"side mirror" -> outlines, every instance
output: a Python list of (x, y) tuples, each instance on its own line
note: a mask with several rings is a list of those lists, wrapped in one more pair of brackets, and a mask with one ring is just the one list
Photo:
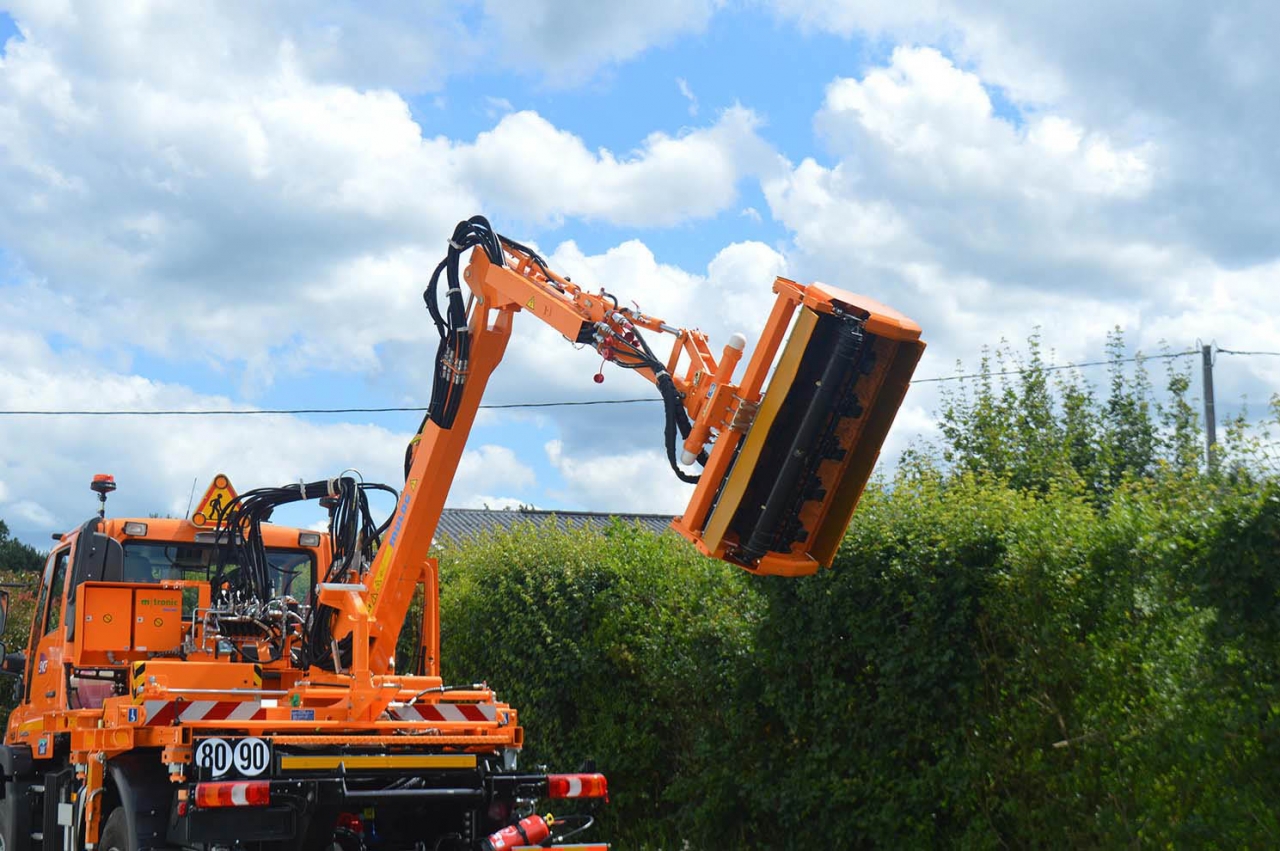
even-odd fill
[[(0, 639), (0, 675), (6, 675), (20, 677), (24, 675), (26, 667), (26, 655), (22, 651), (9, 653), (2, 639)], [(6, 590), (0, 589), (0, 635), (3, 634), (7, 622), (10, 599), (10, 593)]]

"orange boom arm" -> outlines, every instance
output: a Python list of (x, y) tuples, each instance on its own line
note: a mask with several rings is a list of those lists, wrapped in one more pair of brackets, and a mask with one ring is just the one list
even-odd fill
[[(820, 284), (805, 286), (780, 277), (773, 284), (777, 299), (740, 382), (732, 380), (745, 348), (745, 339), (735, 333), (716, 359), (703, 332), (675, 326), (626, 306), (604, 289), (594, 294), (550, 270), (536, 252), (495, 234), (478, 216), (460, 225), (426, 295), (442, 337), (431, 409), (408, 453), (405, 485), (388, 530), (363, 581), (368, 614), (369, 670), (386, 672), (416, 584), (431, 579), (427, 555), (489, 376), (503, 357), (516, 312), (527, 311), (575, 343), (592, 346), (607, 360), (638, 373), (657, 386), (667, 407), (667, 452), (673, 466), (702, 464), (701, 477), (675, 472), (696, 485), (686, 510), (672, 525), (706, 554), (762, 574), (802, 575), (830, 565), (924, 348), (917, 324), (874, 301)], [(657, 359), (645, 341), (645, 333), (671, 334), (676, 339), (667, 362)], [(448, 272), (447, 311), (437, 309), (435, 287), (442, 272)], [(424, 647), (436, 648), (437, 623), (424, 623)], [(459, 280), (460, 254), (474, 248)], [(352, 621), (361, 619), (352, 593)], [(472, 294), (463, 308), (462, 284)], [(777, 362), (768, 388), (764, 382)]]

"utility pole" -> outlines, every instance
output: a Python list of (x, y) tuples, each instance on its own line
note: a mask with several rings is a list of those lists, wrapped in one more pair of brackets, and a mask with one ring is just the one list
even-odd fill
[(1206, 460), (1207, 466), (1211, 471), (1215, 465), (1214, 449), (1216, 442), (1216, 418), (1214, 402), (1212, 344), (1203, 344), (1202, 349), (1202, 376), (1204, 403), (1206, 446)]

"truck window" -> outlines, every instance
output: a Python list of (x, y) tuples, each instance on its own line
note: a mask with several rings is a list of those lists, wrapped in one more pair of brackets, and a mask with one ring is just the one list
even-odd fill
[[(208, 580), (217, 563), (216, 547), (211, 544), (201, 544), (134, 540), (124, 543), (124, 582), (159, 582), (163, 580), (189, 579)], [(309, 593), (314, 577), (314, 557), (310, 551), (268, 548), (267, 558), (272, 571), (272, 582), (276, 595), (287, 595), (302, 599)], [(233, 565), (224, 565), (224, 576), (232, 574), (237, 568)]]
[(268, 550), (267, 557), (272, 570), (273, 587), (277, 596), (291, 596), (301, 600), (309, 593), (313, 579), (313, 558), (309, 552), (303, 551)]
[(44, 634), (49, 634), (61, 626), (62, 606), (62, 601), (65, 590), (69, 560), (69, 550), (64, 549), (55, 555), (55, 562), (51, 579), (48, 586), (48, 599), (45, 616), (45, 625)]

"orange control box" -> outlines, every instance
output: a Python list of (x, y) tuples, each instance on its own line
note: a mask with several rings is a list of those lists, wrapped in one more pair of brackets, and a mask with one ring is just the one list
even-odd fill
[(75, 626), (76, 643), (72, 660), (76, 666), (114, 664), (125, 661), (147, 659), (152, 653), (176, 651), (182, 643), (182, 590), (111, 583), (85, 582), (76, 590), (80, 622)]
[(133, 589), (133, 649), (140, 652), (172, 651), (179, 648), (182, 638), (182, 594), (180, 590), (147, 587)]

